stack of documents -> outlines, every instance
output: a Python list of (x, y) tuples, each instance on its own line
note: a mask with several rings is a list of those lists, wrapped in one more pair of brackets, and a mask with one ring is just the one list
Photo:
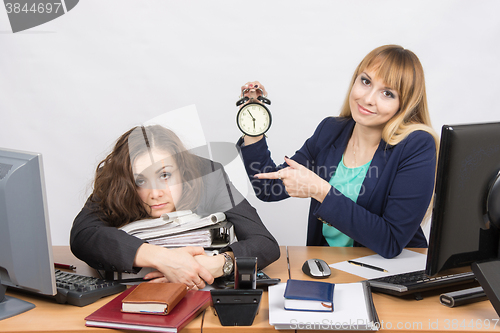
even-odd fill
[(167, 247), (201, 246), (207, 248), (221, 248), (230, 244), (236, 240), (233, 224), (226, 221), (222, 221), (210, 226), (190, 231), (172, 235), (150, 239), (147, 241), (151, 244)]
[(148, 241), (149, 243), (166, 247), (200, 246), (208, 248), (225, 246), (235, 241), (234, 228), (231, 223), (225, 221), (225, 213), (215, 213), (205, 217), (202, 217), (188, 210), (163, 214), (160, 218), (139, 220), (128, 224), (120, 228), (129, 234)]
[(163, 237), (153, 238), (148, 241), (150, 244), (169, 247), (192, 246), (197, 246), (208, 247), (212, 244), (211, 238), (211, 234), (209, 230), (204, 230), (200, 231), (187, 232)]

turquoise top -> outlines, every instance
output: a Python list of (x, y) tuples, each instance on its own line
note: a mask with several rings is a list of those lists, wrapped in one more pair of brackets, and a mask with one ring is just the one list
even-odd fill
[[(346, 167), (344, 163), (344, 157), (342, 154), (342, 158), (338, 165), (336, 170), (329, 183), (345, 196), (355, 202), (356, 202), (360, 192), (363, 187), (363, 183), (370, 165), (371, 161), (359, 167), (351, 168)], [(330, 246), (339, 247), (352, 247), (354, 242), (353, 239), (344, 234), (335, 228), (327, 224), (323, 224), (322, 233)]]

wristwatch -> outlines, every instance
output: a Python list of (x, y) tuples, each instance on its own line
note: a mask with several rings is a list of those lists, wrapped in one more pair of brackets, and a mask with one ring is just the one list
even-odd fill
[(227, 253), (225, 252), (221, 254), (224, 256), (225, 260), (223, 267), (223, 276), (227, 276), (231, 274), (233, 271), (234, 266), (232, 257)]

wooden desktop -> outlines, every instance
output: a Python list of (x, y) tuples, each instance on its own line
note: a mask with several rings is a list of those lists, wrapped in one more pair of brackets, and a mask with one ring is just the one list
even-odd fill
[[(459, 307), (451, 308), (441, 305), (438, 298), (443, 290), (423, 292), (423, 300), (416, 301), (413, 296), (397, 297), (377, 292), (373, 292), (373, 298), (382, 329), (400, 332), (445, 332), (500, 331), (500, 321), (498, 316), (490, 302), (486, 301), (464, 305)], [(304, 261), (311, 258), (317, 258), (322, 259), (331, 264), (374, 254), (374, 252), (365, 248), (342, 248), (320, 247), (287, 246), (290, 265), (290, 277), (296, 279), (313, 280), (302, 272), (301, 267)], [(332, 276), (323, 281), (335, 283), (347, 283), (359, 281), (363, 278), (338, 270), (332, 270)], [(426, 249), (410, 249), (424, 254)], [(465, 289), (465, 286), (460, 286), (455, 289)]]
[[(116, 330), (102, 328), (86, 327), (84, 318), (117, 296), (115, 295), (109, 296), (101, 299), (87, 306), (81, 307), (65, 304), (58, 304), (53, 300), (12, 291), (8, 291), (7, 294), (17, 298), (23, 299), (36, 305), (35, 308), (19, 315), (0, 321), (0, 332), (4, 333), (31, 332), (39, 332), (56, 333), (69, 332), (73, 333), (86, 332), (116, 332)], [(62, 270), (89, 276), (97, 276), (95, 270), (73, 256), (68, 246), (54, 246), (53, 249), (54, 262), (75, 265), (76, 271)], [(182, 332), (190, 333), (201, 332), (203, 315), (201, 315), (186, 326)]]
[[(454, 308), (449, 308), (439, 303), (439, 292), (425, 292), (423, 300), (417, 301), (411, 297), (402, 298), (379, 293), (373, 293), (374, 302), (383, 330), (402, 332), (447, 332), (500, 331), (500, 319), (491, 304), (487, 301), (469, 304)], [(85, 317), (115, 297), (111, 295), (83, 308), (70, 305), (58, 304), (54, 301), (10, 291), (7, 294), (35, 303), (36, 308), (20, 315), (0, 321), (0, 332), (112, 332), (116, 330), (85, 327)], [(303, 261), (313, 258), (320, 258), (330, 264), (373, 254), (371, 250), (364, 248), (333, 248), (327, 247), (281, 246), (281, 258), (264, 270), (269, 276), (280, 278), (284, 283), (290, 277), (296, 279), (311, 279), (301, 271)], [(264, 292), (259, 310), (252, 326), (222, 327), (212, 308), (208, 309), (189, 324), (182, 332), (227, 332), (231, 331), (246, 332), (276, 332), (273, 326), (269, 325), (268, 303), (267, 292)], [(68, 247), (54, 247), (54, 261), (76, 265), (78, 274), (92, 275), (94, 271), (84, 263), (73, 257)], [(363, 278), (338, 270), (333, 270), (332, 275), (326, 281), (337, 283), (359, 282)], [(418, 251), (426, 251), (421, 249), (412, 249)]]

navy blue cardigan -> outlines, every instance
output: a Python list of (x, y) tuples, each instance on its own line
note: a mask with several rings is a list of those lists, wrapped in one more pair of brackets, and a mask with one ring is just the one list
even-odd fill
[[(427, 242), (420, 225), (429, 205), (433, 193), (436, 162), (436, 147), (432, 135), (424, 131), (416, 131), (393, 147), (382, 140), (373, 158), (356, 203), (343, 195), (333, 187), (322, 203), (311, 198), (308, 226), (307, 245), (328, 245), (322, 234), (322, 222), (330, 224), (355, 240), (355, 245), (368, 247), (385, 258), (391, 258), (400, 254), (404, 247), (427, 247)], [(292, 159), (312, 170), (322, 178), (329, 181), (340, 161), (356, 123), (352, 119), (329, 117), (321, 122), (313, 134), (296, 153)], [(264, 201), (278, 201), (288, 197), (281, 180), (263, 180), (253, 179), (253, 175), (260, 172), (272, 172), (288, 165), (275, 166), (265, 138), (254, 144), (240, 148), (246, 169), (258, 198)]]

